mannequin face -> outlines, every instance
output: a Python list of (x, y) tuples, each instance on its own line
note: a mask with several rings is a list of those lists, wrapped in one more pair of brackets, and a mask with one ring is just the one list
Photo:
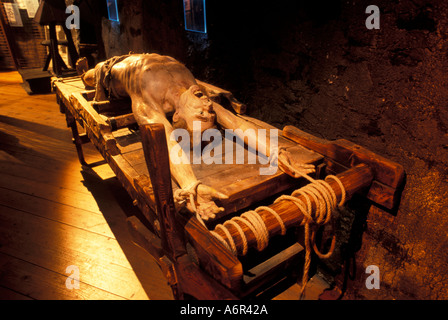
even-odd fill
[(193, 132), (193, 121), (201, 121), (201, 132), (202, 132), (215, 126), (216, 115), (213, 109), (212, 101), (203, 93), (197, 85), (193, 85), (180, 96), (179, 104), (173, 118), (173, 123), (183, 123), (185, 127), (189, 132)]

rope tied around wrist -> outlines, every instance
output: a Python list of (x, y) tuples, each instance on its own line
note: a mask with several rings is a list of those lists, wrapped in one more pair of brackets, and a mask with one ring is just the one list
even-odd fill
[(196, 215), (196, 217), (205, 227), (205, 224), (200, 216), (197, 211), (196, 203), (195, 202), (195, 198), (197, 195), (197, 190), (199, 186), (202, 182), (198, 180), (184, 188), (175, 190), (174, 194), (173, 195), (174, 200), (180, 205), (186, 205), (186, 202), (189, 201), (193, 211)]

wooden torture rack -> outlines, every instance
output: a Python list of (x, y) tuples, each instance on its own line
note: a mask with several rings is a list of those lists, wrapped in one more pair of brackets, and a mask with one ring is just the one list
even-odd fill
[[(193, 169), (198, 179), (229, 197), (219, 203), (226, 210), (213, 221), (202, 224), (195, 215), (178, 207), (173, 198), (174, 192), (179, 188), (171, 178), (169, 162), (169, 156), (163, 124), (153, 124), (138, 128), (132, 114), (130, 100), (93, 102), (94, 90), (86, 90), (79, 77), (53, 79), (53, 86), (61, 112), (65, 113), (67, 124), (71, 129), (80, 162), (86, 166), (81, 145), (88, 142), (93, 143), (112, 169), (121, 183), (145, 217), (144, 223), (134, 216), (128, 218), (128, 226), (135, 242), (153, 256), (164, 273), (176, 299), (251, 299), (269, 296), (270, 289), (290, 281), (300, 281), (305, 253), (303, 239), (298, 235), (307, 213), (287, 200), (274, 201), (279, 197), (306, 186), (308, 181), (302, 178), (294, 178), (279, 170), (274, 175), (259, 175), (260, 164), (193, 164)], [(402, 166), (346, 140), (327, 141), (308, 134), (292, 126), (285, 126), (278, 137), (288, 145), (287, 151), (301, 163), (313, 164), (316, 168), (313, 179), (322, 179), (331, 174), (338, 179), (329, 179), (328, 184), (334, 192), (338, 203), (344, 195), (348, 199), (356, 193), (365, 196), (366, 200), (387, 210), (395, 210), (399, 204), (405, 174)], [(245, 107), (234, 98), (232, 93), (199, 81), (200, 86), (206, 87), (211, 99), (261, 128), (272, 129), (270, 125), (243, 115)], [(265, 226), (270, 240), (268, 246), (262, 251), (257, 251), (258, 240), (248, 225), (235, 220), (239, 228), (225, 222), (255, 208)], [(224, 242), (230, 236), (218, 225), (225, 225), (233, 241)], [(317, 203), (310, 201), (311, 209), (315, 211)], [(236, 255), (229, 248), (230, 242), (236, 249)], [(282, 222), (272, 214), (271, 209), (277, 213)], [(247, 245), (247, 255), (240, 254)], [(82, 127), (85, 133), (78, 133), (78, 127)]]

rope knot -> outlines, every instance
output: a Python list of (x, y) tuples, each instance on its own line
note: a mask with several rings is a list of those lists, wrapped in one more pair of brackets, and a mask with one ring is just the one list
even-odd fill
[(201, 181), (197, 181), (184, 188), (175, 190), (173, 197), (176, 202), (181, 205), (186, 204), (186, 200), (190, 200), (190, 204), (196, 213), (195, 198), (197, 194), (197, 189), (198, 187), (201, 183)]
[(191, 201), (190, 202), (191, 207), (197, 218), (201, 223), (202, 225), (206, 226), (204, 222), (198, 213), (197, 210), (195, 198), (197, 195), (197, 191), (198, 187), (202, 182), (198, 180), (194, 182), (185, 188), (175, 190), (174, 194), (173, 195), (173, 199), (180, 205), (186, 205), (187, 201)]

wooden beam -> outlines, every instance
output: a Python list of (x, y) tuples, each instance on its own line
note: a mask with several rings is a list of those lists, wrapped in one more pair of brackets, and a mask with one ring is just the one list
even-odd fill
[(220, 241), (210, 234), (210, 233), (194, 216), (189, 219), (185, 225), (185, 232), (197, 255), (199, 261), (199, 265), (211, 275), (219, 282), (225, 286), (235, 291), (238, 291), (243, 283), (243, 268), (241, 262), (232, 254), (228, 251)]
[(112, 117), (108, 117), (107, 122), (110, 126), (112, 131), (115, 131), (119, 129), (127, 127), (131, 125), (136, 124), (136, 121), (134, 116), (133, 113), (128, 113), (130, 114), (126, 114)]
[(403, 167), (399, 164), (389, 160), (363, 147), (343, 139), (332, 141), (321, 139), (307, 133), (293, 126), (286, 126), (283, 130), (283, 136), (288, 138), (297, 143), (324, 156), (328, 162), (327, 170), (333, 171), (330, 173), (338, 173), (360, 163), (367, 164), (372, 170), (374, 176), (372, 185), (367, 194), (367, 198), (377, 204), (387, 209), (393, 210), (397, 208), (404, 185), (405, 172)]
[(184, 255), (178, 259), (175, 265), (176, 275), (178, 280), (179, 294), (178, 298), (187, 298), (183, 295), (187, 294), (194, 297), (199, 300), (236, 300), (239, 298), (227, 288), (201, 270), (198, 265), (192, 263), (188, 256)]
[(165, 132), (163, 124), (158, 123), (141, 126), (140, 128), (145, 159), (148, 169), (156, 203), (157, 212), (160, 222), (162, 238), (162, 246), (168, 257), (174, 261), (179, 257), (186, 254), (186, 249), (185, 242), (182, 236), (183, 232), (179, 228), (176, 222), (176, 211), (173, 196), (173, 190), (171, 181), (170, 164), (168, 149)]

